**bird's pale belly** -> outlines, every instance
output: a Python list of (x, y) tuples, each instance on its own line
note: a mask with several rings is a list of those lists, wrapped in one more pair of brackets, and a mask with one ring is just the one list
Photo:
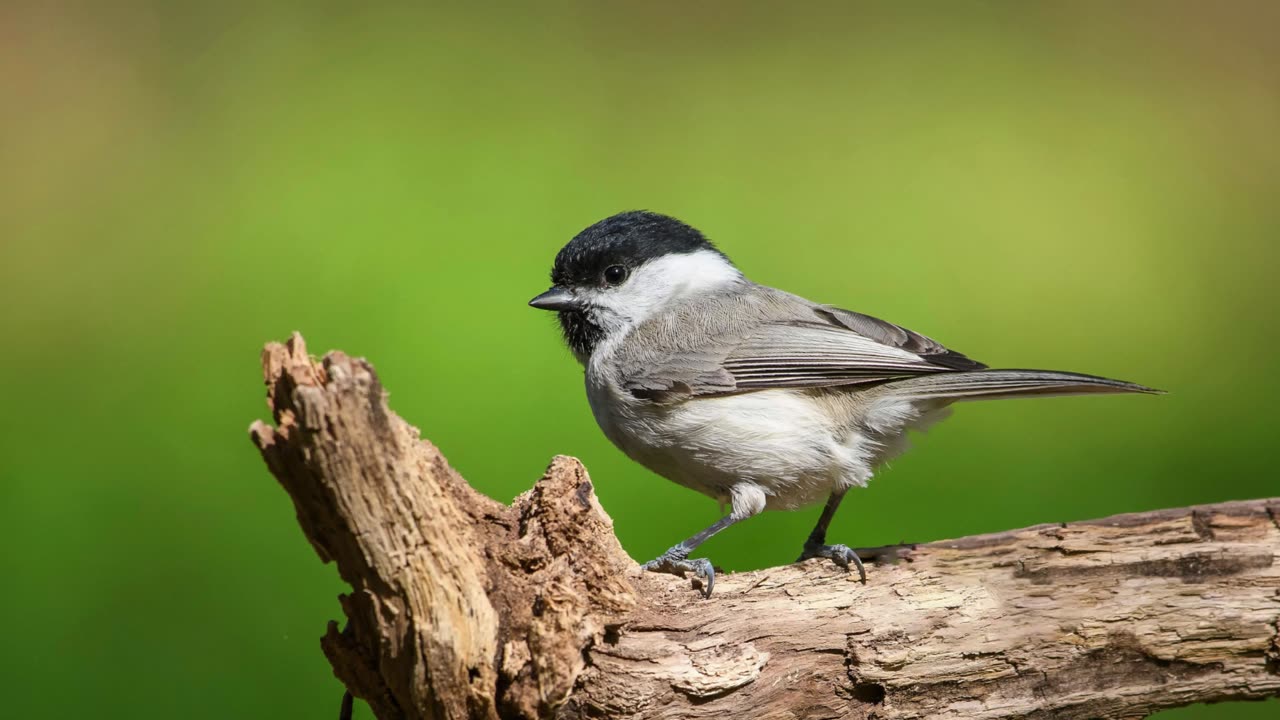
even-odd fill
[(659, 475), (721, 501), (732, 502), (737, 512), (740, 504), (759, 505), (758, 509), (794, 509), (822, 501), (835, 489), (863, 483), (871, 475), (865, 454), (859, 451), (860, 435), (851, 430), (834, 437), (832, 416), (802, 390), (769, 390), (723, 397), (699, 399), (667, 406), (617, 396), (607, 403), (598, 395), (590, 398), (594, 414), (606, 436), (633, 459)]

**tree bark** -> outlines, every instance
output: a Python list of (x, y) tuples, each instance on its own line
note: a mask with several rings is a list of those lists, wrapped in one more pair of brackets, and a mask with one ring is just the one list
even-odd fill
[(368, 362), (334, 352), (315, 362), (296, 333), (286, 344), (268, 344), (262, 359), (275, 427), (256, 421), (250, 433), (272, 472), (294, 501), (299, 523), (323, 561), (333, 561), (353, 592), (339, 598), (350, 625), (344, 632), (333, 622), (320, 642), (338, 678), (380, 718), (750, 718), (1141, 718), (1156, 710), (1205, 701), (1259, 699), (1280, 695), (1280, 498), (1118, 516), (1090, 522), (1042, 525), (1003, 533), (886, 549), (862, 586), (824, 560), (721, 576), (709, 601), (693, 590), (694, 581), (643, 572), (623, 551), (579, 461), (558, 456), (534, 486), (507, 507), (474, 491), (419, 432), (388, 409), (385, 392)]

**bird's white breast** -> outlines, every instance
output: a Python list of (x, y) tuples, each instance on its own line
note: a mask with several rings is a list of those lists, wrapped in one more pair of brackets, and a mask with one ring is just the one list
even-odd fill
[(833, 435), (832, 418), (803, 391), (777, 389), (722, 397), (697, 399), (672, 405), (660, 405), (631, 397), (613, 384), (588, 374), (588, 398), (598, 423), (608, 438), (637, 462), (668, 479), (722, 501), (732, 501), (736, 510), (750, 515), (766, 507), (787, 509), (805, 506), (823, 500), (837, 484), (856, 482), (859, 474), (846, 462), (854, 458), (841, 440)]

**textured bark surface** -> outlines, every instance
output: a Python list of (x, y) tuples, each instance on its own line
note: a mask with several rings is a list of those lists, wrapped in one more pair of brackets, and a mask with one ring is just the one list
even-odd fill
[(1280, 498), (1129, 515), (888, 549), (862, 586), (821, 560), (719, 577), (713, 599), (703, 600), (686, 579), (643, 573), (621, 548), (583, 467), (573, 458), (557, 457), (534, 487), (507, 506), (476, 493), (415, 429), (390, 411), (371, 365), (334, 351), (317, 363), (296, 336), (265, 348), (263, 362), (275, 427), (256, 421), (250, 432), (270, 468), (294, 501), (299, 523), (323, 560), (334, 561), (353, 591), (341, 599), (350, 627), (341, 633), (333, 622), (321, 642), (337, 676), (381, 718), (1141, 718), (1155, 710), (1198, 702), (1280, 696)]

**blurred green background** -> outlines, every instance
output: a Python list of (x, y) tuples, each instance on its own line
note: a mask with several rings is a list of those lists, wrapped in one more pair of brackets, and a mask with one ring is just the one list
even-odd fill
[[(529, 487), (556, 452), (582, 457), (629, 553), (646, 560), (717, 517), (716, 503), (648, 474), (607, 444), (589, 416), (578, 366), (560, 344), (552, 317), (524, 306), (545, 284), (553, 253), (583, 226), (624, 208), (669, 212), (705, 230), (755, 280), (905, 324), (993, 365), (1072, 369), (1169, 388), (1168, 397), (1079, 398), (966, 405), (845, 504), (831, 537), (855, 545), (942, 538), (1130, 511), (1280, 494), (1274, 465), (1280, 192), (1280, 14), (1277, 3), (912, 3), (910, 7), (693, 3), (396, 6), (176, 3), (89, 5), (6, 2), (0, 10), (0, 509), (3, 522), (0, 675), (7, 717), (335, 717), (340, 691), (317, 645), (344, 587), (304, 540), (287, 499), (246, 438), (249, 421), (266, 416), (257, 356), (262, 343), (300, 329), (316, 354), (337, 347), (375, 362), (396, 410), (436, 442), (478, 489), (506, 501)], [(704, 552), (730, 571), (791, 562), (818, 511), (765, 514), (708, 542)], [(1280, 712), (1276, 702), (1177, 709), (1163, 718), (1272, 718)]]

